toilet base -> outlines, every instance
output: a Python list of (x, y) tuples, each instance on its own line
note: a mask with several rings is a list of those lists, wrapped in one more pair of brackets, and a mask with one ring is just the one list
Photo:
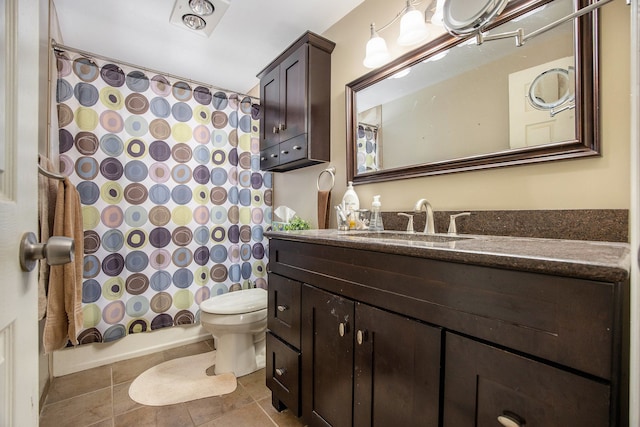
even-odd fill
[(262, 337), (257, 339), (255, 335), (251, 334), (225, 334), (215, 338), (216, 350), (216, 361), (214, 371), (215, 375), (232, 372), (236, 377), (240, 377), (249, 374), (265, 367), (266, 356), (264, 333), (257, 335)]

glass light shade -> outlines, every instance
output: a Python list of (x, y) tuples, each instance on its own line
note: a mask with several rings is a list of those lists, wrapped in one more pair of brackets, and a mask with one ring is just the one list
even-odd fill
[(384, 64), (389, 61), (390, 57), (385, 40), (372, 30), (372, 35), (366, 46), (366, 55), (362, 65), (368, 68), (376, 68)]
[(433, 25), (444, 26), (443, 21), (443, 14), (444, 0), (437, 0), (435, 11), (433, 16), (432, 16), (430, 21)]
[(204, 19), (199, 16), (191, 14), (187, 14), (182, 17), (183, 23), (189, 28), (195, 30), (199, 30), (203, 29), (206, 25), (206, 23)]
[(200, 16), (207, 16), (213, 13), (215, 9), (212, 3), (207, 0), (190, 0), (189, 5), (192, 11), (196, 14)]
[(425, 40), (429, 35), (427, 27), (422, 13), (411, 6), (403, 15), (400, 22), (400, 34), (397, 40), (397, 43), (402, 46), (408, 46), (413, 45)]

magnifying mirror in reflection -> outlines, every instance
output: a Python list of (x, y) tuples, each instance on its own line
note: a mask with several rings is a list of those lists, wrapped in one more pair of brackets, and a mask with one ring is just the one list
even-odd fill
[(574, 89), (575, 85), (574, 70), (573, 66), (567, 69), (559, 68), (549, 69), (539, 74), (532, 82), (528, 92), (528, 101), (531, 106), (539, 110), (548, 111), (552, 117), (561, 112), (575, 107), (575, 98)]

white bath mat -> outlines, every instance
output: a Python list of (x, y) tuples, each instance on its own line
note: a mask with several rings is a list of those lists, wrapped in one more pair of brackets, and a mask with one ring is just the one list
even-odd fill
[(237, 388), (236, 376), (232, 373), (208, 376), (206, 371), (215, 363), (215, 351), (171, 360), (160, 364), (145, 371), (134, 380), (129, 389), (129, 396), (138, 403), (151, 406), (160, 406), (173, 404), (231, 393)]

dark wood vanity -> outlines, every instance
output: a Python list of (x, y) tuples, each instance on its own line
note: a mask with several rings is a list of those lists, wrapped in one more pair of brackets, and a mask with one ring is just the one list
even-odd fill
[(328, 230), (313, 230), (305, 232), (270, 232), (269, 303), (267, 350), (267, 380), (276, 409), (288, 408), (311, 426), (492, 426), (499, 425), (522, 426), (619, 426), (627, 424), (628, 286), (629, 252), (627, 244), (483, 236), (462, 240), (438, 242), (402, 241)]

